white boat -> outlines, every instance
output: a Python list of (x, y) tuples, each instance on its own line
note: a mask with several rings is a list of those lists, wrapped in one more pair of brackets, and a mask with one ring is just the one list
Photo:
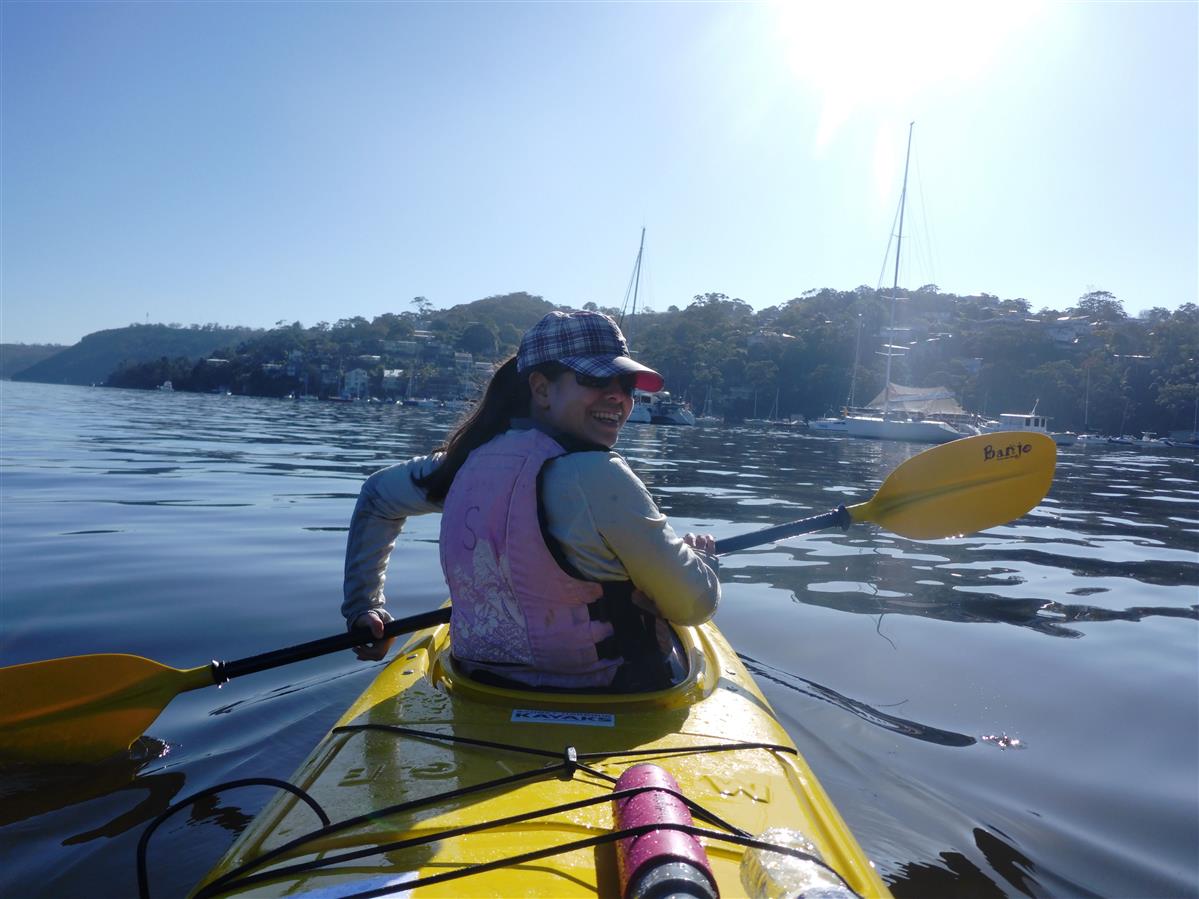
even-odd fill
[(173, 392), (174, 390), (171, 380), (166, 380), (155, 389), (165, 392)]
[(980, 428), (981, 432), (988, 433), (1007, 431), (1030, 431), (1047, 434), (1052, 437), (1057, 445), (1067, 446), (1072, 445), (1078, 440), (1078, 436), (1070, 432), (1051, 432), (1048, 428), (1048, 417), (1036, 413), (1036, 402), (1030, 413), (1002, 413), (996, 421), (985, 422)]
[(660, 391), (651, 395), (650, 411), (652, 424), (664, 424), (694, 426), (696, 422), (695, 416), (686, 403), (673, 399), (669, 391)]
[(818, 432), (827, 433), (843, 434), (847, 433), (847, 423), (845, 417), (826, 416), (817, 419), (809, 420), (807, 425), (809, 430)]
[(1169, 446), (1173, 444), (1167, 439), (1154, 436), (1153, 432), (1144, 431), (1139, 439), (1135, 440), (1136, 444), (1142, 446)]
[(898, 298), (898, 283), (913, 123), (909, 131), (898, 217), (898, 228), (889, 326), (887, 330), (886, 363), (883, 392), (865, 409), (853, 411), (845, 416), (845, 432), (854, 437), (933, 443), (942, 443), (978, 433), (977, 429), (967, 423), (968, 417), (951, 392), (942, 387), (928, 388), (905, 387), (891, 381), (892, 360), (899, 348), (892, 343), (898, 330), (895, 326), (895, 311)]
[(850, 436), (865, 438), (895, 440), (928, 443), (944, 443), (967, 436), (972, 436), (972, 432), (961, 430), (944, 421), (929, 419), (906, 419), (894, 417), (870, 416), (852, 416), (847, 419), (846, 429)]
[(626, 423), (647, 424), (652, 422), (651, 408), (652, 396), (649, 392), (639, 389), (634, 389), (633, 396), (634, 403)]
[(980, 430), (971, 423), (971, 417), (959, 404), (951, 391), (944, 387), (919, 388), (888, 382), (887, 387), (865, 408), (849, 411), (844, 418), (846, 431), (850, 436), (874, 439), (902, 440), (927, 443), (941, 443), (978, 434)]

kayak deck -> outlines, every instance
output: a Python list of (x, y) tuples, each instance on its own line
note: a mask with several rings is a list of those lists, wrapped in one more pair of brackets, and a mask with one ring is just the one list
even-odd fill
[(450, 658), (448, 625), (417, 633), (348, 710), (292, 779), (333, 821), (323, 829), (310, 806), (286, 792), (269, 802), (200, 886), (194, 896), (319, 896), (325, 899), (357, 895), (472, 896), (610, 896), (618, 894), (612, 787), (625, 768), (650, 761), (670, 771), (687, 798), (717, 881), (725, 896), (743, 894), (738, 874), (745, 846), (734, 841), (783, 825), (805, 834), (853, 890), (866, 897), (890, 895), (742, 664), (714, 625), (678, 629), (689, 663), (688, 678), (670, 690), (636, 695), (566, 694), (515, 690), (481, 684), (458, 673)]

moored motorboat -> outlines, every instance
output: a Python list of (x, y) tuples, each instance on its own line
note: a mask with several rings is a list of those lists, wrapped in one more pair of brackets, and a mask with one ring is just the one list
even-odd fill
[(651, 419), (654, 424), (664, 424), (694, 426), (696, 422), (694, 414), (686, 403), (674, 399), (668, 391), (661, 391), (652, 394), (650, 406)]
[(1028, 431), (1047, 434), (1052, 437), (1057, 445), (1062, 446), (1074, 445), (1080, 436), (1070, 432), (1051, 432), (1048, 427), (1049, 418), (1036, 412), (1036, 402), (1033, 409), (1030, 413), (1002, 413), (998, 420), (986, 422), (979, 427), (982, 433), (991, 433), (1009, 431)]
[[(725, 896), (745, 895), (743, 861), (759, 836), (771, 828), (788, 828), (812, 842), (828, 867), (860, 896), (888, 896), (889, 892), (737, 656), (713, 624), (678, 630), (688, 670), (681, 684), (655, 693), (616, 695), (533, 692), (483, 684), (464, 676), (451, 659), (447, 624), (417, 634), (341, 718), (292, 779), (296, 792), (281, 793), (256, 817), (197, 890), (195, 896), (343, 896), (355, 894), (421, 896), (606, 896), (619, 894), (618, 842), (623, 824), (613, 810), (615, 780), (635, 765), (649, 760), (673, 775), (702, 841), (716, 891)], [(309, 802), (319, 806), (333, 823), (321, 826)]]
[(1153, 432), (1147, 431), (1142, 433), (1140, 438), (1135, 441), (1137, 445), (1142, 446), (1158, 447), (1171, 445), (1168, 439), (1155, 436)]

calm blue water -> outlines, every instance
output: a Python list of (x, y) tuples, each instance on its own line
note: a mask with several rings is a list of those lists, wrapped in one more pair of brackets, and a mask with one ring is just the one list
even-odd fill
[[(867, 527), (803, 538), (724, 559), (720, 622), (872, 858), (899, 896), (1195, 896), (1199, 882), (1199, 482), (1196, 455), (1179, 450), (1063, 448), (1051, 494), (1035, 512), (1010, 525), (957, 540), (914, 542)], [(380, 466), (431, 448), (453, 422), (445, 413), (399, 408), (1, 383), (0, 388), (0, 656), (5, 664), (90, 652), (130, 651), (180, 668), (245, 656), (337, 632), (344, 531), (362, 478)], [(134, 896), (136, 842), (147, 821), (185, 794), (240, 776), (287, 777), (373, 674), (345, 652), (175, 698), (150, 730), (167, 754), (97, 772), (0, 771), (0, 895)], [(890, 469), (921, 447), (745, 429), (628, 427), (620, 446), (679, 528), (728, 535), (867, 499)], [(150, 857), (154, 896), (180, 896), (211, 865), (266, 797), (244, 790), (175, 818), (154, 837)], [(436, 557), (436, 517), (411, 521), (393, 558), (391, 604), (402, 614), (436, 607), (446, 592)]]

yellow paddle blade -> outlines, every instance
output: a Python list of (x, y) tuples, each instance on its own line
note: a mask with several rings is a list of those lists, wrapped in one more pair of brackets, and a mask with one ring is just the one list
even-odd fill
[(951, 441), (914, 456), (893, 470), (872, 499), (847, 509), (854, 521), (872, 521), (900, 535), (915, 539), (930, 539), (965, 534), (1015, 520), (1036, 506), (1048, 491), (1056, 466), (1056, 445), (1050, 436), (1033, 432), (998, 432)]
[(95, 762), (126, 751), (175, 695), (214, 683), (210, 665), (181, 671), (138, 656), (119, 654), (96, 654), (35, 662), (0, 669), (0, 761), (42, 764)]

